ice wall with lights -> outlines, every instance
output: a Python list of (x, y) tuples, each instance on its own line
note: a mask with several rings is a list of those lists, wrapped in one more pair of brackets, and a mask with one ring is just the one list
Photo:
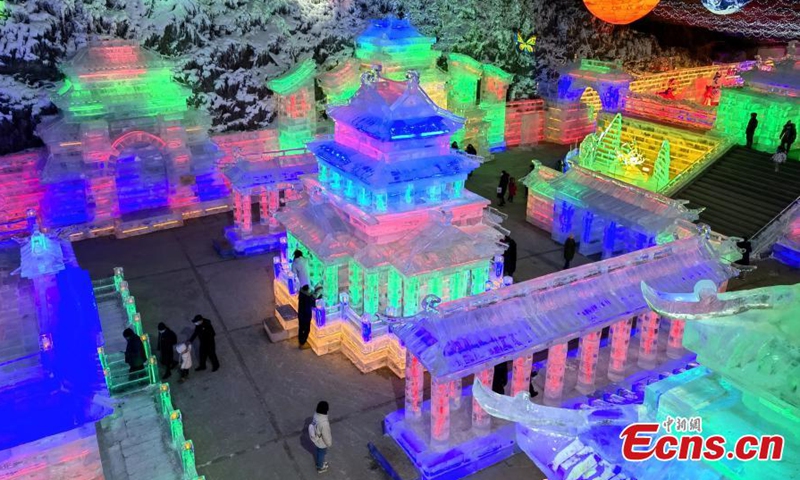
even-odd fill
[(0, 418), (0, 455), (4, 460), (0, 475), (18, 478), (45, 468), (62, 478), (102, 478), (102, 468), (93, 424), (112, 412), (101, 399), (108, 396), (97, 354), (100, 324), (88, 273), (78, 267), (70, 243), (43, 235), (31, 217), (29, 225), (31, 235), (19, 247), (4, 245), (0, 250), (0, 329), (5, 333), (0, 347)]
[(312, 141), (316, 134), (316, 120), (317, 116), (315, 98), (314, 76), (316, 72), (316, 66), (313, 60), (307, 59), (299, 63), (283, 76), (270, 80), (266, 85), (276, 94), (277, 110), (277, 125), (280, 149), (284, 150), (288, 149), (303, 148), (307, 142)]
[(286, 330), (296, 329), (297, 281), (289, 268), (295, 250), (300, 250), (308, 262), (311, 287), (321, 287), (321, 296), (309, 342), (318, 355), (340, 349), (364, 372), (386, 365), (402, 377), (405, 367), (405, 354), (397, 339), (392, 336), (380, 316), (412, 315), (418, 311), (421, 300), (429, 293), (443, 299), (455, 299), (484, 291), (492, 277), (490, 267), (504, 246), (498, 242), (504, 232), (496, 226), (501, 219), (484, 211), (490, 202), (464, 189), (466, 177), (482, 159), (449, 149), (452, 135), (464, 125), (464, 119), (438, 107), (427, 95), (413, 72), (405, 82), (385, 79), (376, 72), (364, 74), (361, 87), (347, 104), (329, 107), (328, 115), (336, 122), (334, 139), (312, 142), (307, 146), (317, 159), (319, 174), (302, 176), (305, 195), (275, 215), (287, 231), (287, 239), (275, 269), (276, 316)]
[[(758, 113), (759, 124), (754, 135), (754, 149), (774, 154), (780, 142), (780, 136), (785, 124), (789, 121), (797, 123), (800, 116), (800, 68), (795, 68), (794, 62), (777, 65), (774, 71), (753, 70), (742, 74), (745, 84), (744, 88), (732, 89), (723, 89), (716, 121), (714, 126), (715, 130), (742, 145), (746, 143), (745, 130), (751, 113)], [(799, 158), (796, 146), (790, 154), (790, 158)]]
[(80, 50), (62, 67), (66, 78), (52, 99), (62, 112), (60, 116), (43, 122), (36, 131), (48, 147), (40, 176), (44, 191), (40, 211), (45, 227), (66, 230), (72, 240), (106, 234), (123, 237), (181, 225), (184, 219), (227, 209), (228, 191), (217, 168), (219, 153), (207, 134), (210, 124), (203, 114), (186, 106), (190, 91), (173, 80), (170, 63), (130, 42), (109, 41), (91, 44)]
[(550, 232), (555, 241), (562, 243), (572, 234), (579, 244), (579, 252), (584, 255), (600, 254), (604, 258), (645, 248), (677, 239), (680, 225), (688, 225), (698, 219), (698, 212), (687, 209), (683, 203), (575, 165), (563, 174), (547, 168), (537, 162), (535, 170), (521, 181), (528, 187), (527, 217), (529, 222)]

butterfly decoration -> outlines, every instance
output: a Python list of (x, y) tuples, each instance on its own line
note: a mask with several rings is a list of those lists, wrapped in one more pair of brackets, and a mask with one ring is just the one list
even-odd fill
[(517, 45), (520, 51), (531, 53), (534, 51), (535, 43), (536, 45), (537, 36), (535, 35), (530, 36), (526, 42), (521, 34), (522, 33), (517, 32)]

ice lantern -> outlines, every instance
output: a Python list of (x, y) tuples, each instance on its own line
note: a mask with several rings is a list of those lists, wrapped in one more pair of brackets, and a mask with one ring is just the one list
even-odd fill
[(642, 18), (653, 10), (658, 4), (660, 0), (584, 0), (587, 9), (595, 16), (608, 23), (622, 25), (631, 23)]

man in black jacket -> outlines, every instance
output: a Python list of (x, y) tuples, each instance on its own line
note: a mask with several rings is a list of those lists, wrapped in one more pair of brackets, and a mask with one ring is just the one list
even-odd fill
[(187, 343), (191, 343), (197, 338), (199, 338), (199, 359), (200, 365), (194, 371), (201, 371), (206, 369), (206, 360), (210, 359), (212, 366), (212, 372), (219, 370), (219, 363), (215, 349), (215, 332), (210, 320), (205, 318), (198, 314), (194, 317), (193, 322), (195, 326), (195, 330)]
[(570, 234), (564, 244), (564, 256), (565, 262), (564, 269), (568, 269), (573, 258), (574, 258), (576, 251), (576, 242), (573, 234)]
[(158, 340), (157, 347), (159, 352), (160, 362), (165, 368), (165, 372), (161, 380), (167, 380), (171, 375), (171, 369), (175, 367), (176, 363), (174, 359), (174, 349), (177, 342), (177, 335), (163, 323), (158, 323)]
[(746, 128), (746, 144), (747, 148), (752, 148), (754, 140), (754, 135), (756, 130), (758, 126), (757, 113), (751, 113), (751, 116)]

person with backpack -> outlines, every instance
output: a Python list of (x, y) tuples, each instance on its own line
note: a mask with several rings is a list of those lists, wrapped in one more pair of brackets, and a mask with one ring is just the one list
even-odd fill
[(313, 419), (308, 428), (309, 437), (315, 446), (315, 460), (318, 473), (322, 473), (328, 470), (329, 464), (325, 460), (327, 450), (332, 446), (332, 442), (330, 426), (328, 418), (329, 404), (325, 401), (320, 401), (317, 406)]

